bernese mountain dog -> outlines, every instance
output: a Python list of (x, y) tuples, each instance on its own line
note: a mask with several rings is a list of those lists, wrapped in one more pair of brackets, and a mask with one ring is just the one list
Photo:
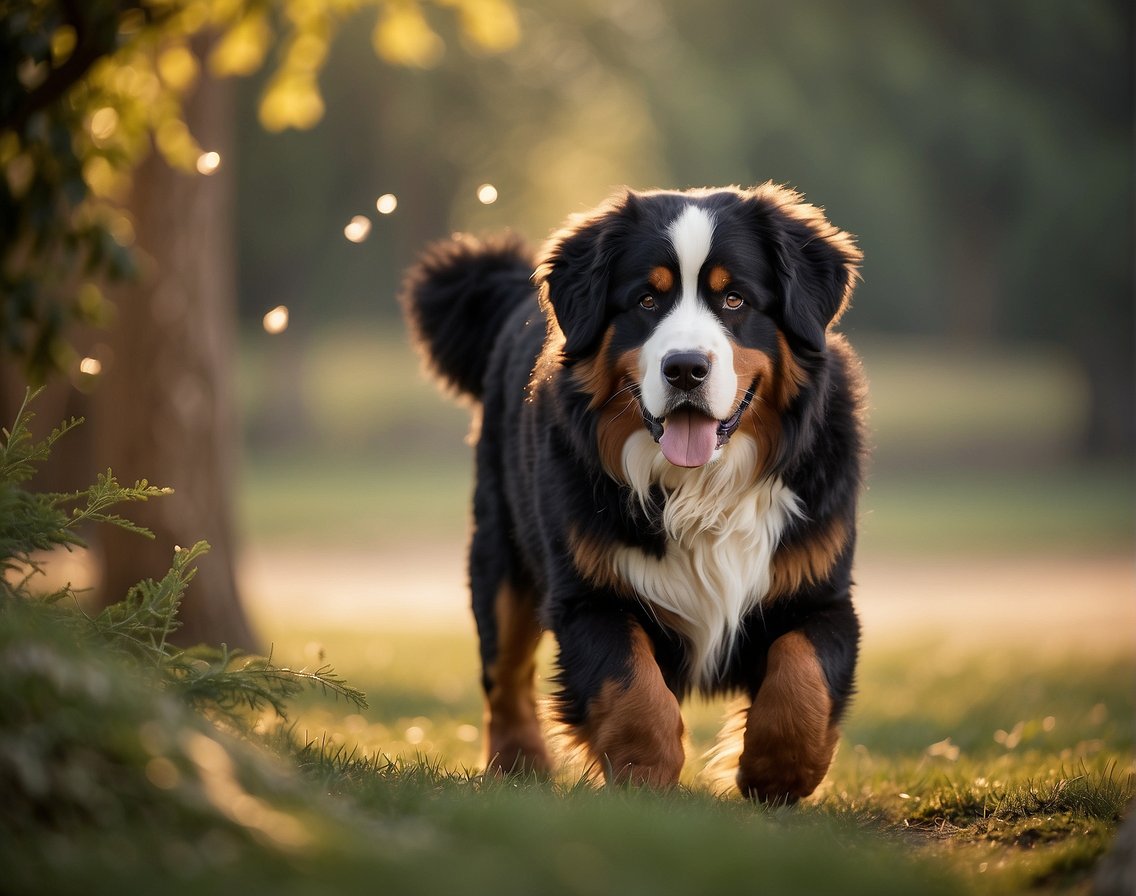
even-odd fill
[(678, 782), (685, 758), (681, 701), (692, 692), (741, 695), (746, 700), (736, 781), (742, 794), (761, 801), (792, 802), (811, 794), (827, 773), (853, 683), (860, 631), (850, 592), (864, 441), (861, 363), (844, 338), (830, 329), (849, 302), (862, 256), (852, 239), (794, 191), (769, 183), (753, 188), (619, 193), (590, 213), (573, 216), (535, 255), (513, 235), (481, 240), (460, 234), (425, 251), (404, 282), (402, 300), (413, 334), (430, 367), (453, 389), (480, 404), (469, 572), (487, 709), (485, 762), (488, 770), (546, 772), (551, 767), (534, 697), (534, 652), (545, 629), (558, 641), (555, 712), (609, 781), (668, 787)]

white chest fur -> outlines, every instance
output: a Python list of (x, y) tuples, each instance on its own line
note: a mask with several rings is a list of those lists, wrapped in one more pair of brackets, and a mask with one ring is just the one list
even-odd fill
[(623, 452), (624, 472), (641, 503), (648, 504), (651, 485), (660, 485), (667, 496), (662, 520), (668, 541), (665, 555), (660, 559), (628, 546), (614, 552), (615, 571), (651, 606), (667, 612), (669, 621), (686, 639), (690, 656), (690, 671), (697, 686), (712, 685), (722, 662), (733, 647), (742, 618), (758, 605), (770, 587), (772, 558), (787, 522), (800, 512), (797, 497), (777, 479), (752, 481), (759, 457), (756, 442), (739, 432), (718, 461), (693, 470), (670, 466), (646, 432), (638, 432), (628, 439)]

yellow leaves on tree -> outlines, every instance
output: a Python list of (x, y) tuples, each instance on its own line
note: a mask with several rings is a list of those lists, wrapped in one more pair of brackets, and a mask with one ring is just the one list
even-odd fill
[[(379, 57), (392, 64), (430, 69), (439, 62), (445, 52), (445, 43), (429, 23), (421, 4), (410, 0), (392, 0), (382, 9), (373, 34), (373, 46)], [(520, 26), (514, 7), (506, 0), (438, 0), (439, 4), (456, 9), (463, 36), (471, 50), (489, 53), (503, 52), (515, 46), (520, 38)]]
[(179, 43), (162, 50), (157, 57), (157, 70), (164, 84), (176, 93), (183, 94), (196, 82), (200, 69), (197, 58), (184, 43)]
[(315, 0), (294, 0), (284, 8), (293, 29), (292, 34), (281, 56), (279, 67), (269, 83), (261, 99), (259, 110), (260, 121), (267, 130), (275, 132), (290, 128), (304, 130), (312, 127), (322, 118), (325, 106), (317, 82), (317, 75), (326, 58), (332, 27), (332, 13), (328, 4)]
[(377, 54), (386, 61), (393, 64), (424, 68), (431, 68), (439, 62), (444, 52), (444, 42), (428, 23), (419, 5), (411, 3), (391, 3), (381, 12), (372, 37), (373, 46)]
[(489, 53), (499, 53), (511, 49), (519, 42), (521, 34), (519, 21), (515, 10), (511, 4), (501, 0), (452, 0), (458, 9), (460, 20), (464, 34), (473, 48)]
[[(440, 27), (449, 15), (468, 51), (497, 54), (515, 46), (520, 39), (520, 23), (510, 0), (278, 0), (268, 3), (257, 0), (164, 0), (162, 21), (150, 22), (137, 10), (118, 19), (120, 49), (101, 59), (71, 93), (72, 108), (88, 108), (86, 129), (78, 135), (83, 178), (96, 199), (120, 199), (130, 180), (130, 168), (154, 145), (169, 163), (188, 172), (203, 170), (199, 162), (203, 152), (184, 120), (182, 102), (202, 76), (202, 64), (215, 77), (252, 74), (273, 54), (277, 65), (260, 100), (259, 118), (268, 131), (312, 128), (323, 116), (325, 107), (317, 79), (338, 29), (372, 9), (377, 15), (372, 36), (375, 53), (387, 63), (420, 68), (437, 66), (446, 52), (446, 43), (430, 18)], [(59, 67), (74, 53), (78, 38), (72, 26), (62, 26), (51, 35), (50, 61), (41, 68)], [(21, 155), (17, 147), (5, 167), (13, 190), (20, 188)], [(210, 46), (204, 59), (200, 54), (204, 45)]]
[(314, 74), (287, 70), (282, 70), (273, 77), (262, 98), (259, 108), (259, 117), (262, 124), (269, 131), (278, 132), (290, 127), (302, 130), (313, 127), (323, 117), (324, 105)]
[(250, 75), (262, 65), (273, 37), (273, 33), (264, 9), (256, 9), (239, 19), (236, 24), (223, 33), (209, 57), (209, 71), (218, 77)]
[[(427, 69), (438, 65), (445, 52), (445, 42), (429, 21), (423, 4), (417, 0), (292, 0), (284, 4), (284, 12), (293, 33), (282, 56), (279, 68), (268, 84), (260, 104), (259, 115), (262, 125), (272, 132), (288, 128), (305, 129), (314, 126), (323, 115), (324, 106), (317, 82), (318, 72), (325, 60), (333, 33), (340, 20), (367, 5), (377, 7), (378, 15), (372, 34), (372, 44), (377, 55), (389, 64)], [(462, 35), (471, 48), (486, 53), (502, 52), (514, 46), (520, 38), (519, 21), (509, 0), (436, 0), (437, 5), (450, 7), (456, 11)], [(259, 39), (259, 35), (249, 35), (245, 40)]]

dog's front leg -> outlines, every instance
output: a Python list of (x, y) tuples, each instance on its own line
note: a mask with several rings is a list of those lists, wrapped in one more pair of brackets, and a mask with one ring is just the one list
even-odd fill
[(860, 628), (849, 601), (810, 617), (804, 626), (777, 637), (769, 647), (764, 677), (748, 712), (736, 783), (744, 795), (763, 802), (792, 803), (812, 793), (827, 774), (839, 737), (839, 721), (851, 691)]
[(684, 763), (683, 726), (678, 700), (665, 683), (649, 636), (637, 622), (620, 612), (576, 612), (556, 628), (560, 649), (561, 714), (610, 783), (641, 785), (664, 788), (676, 785)]

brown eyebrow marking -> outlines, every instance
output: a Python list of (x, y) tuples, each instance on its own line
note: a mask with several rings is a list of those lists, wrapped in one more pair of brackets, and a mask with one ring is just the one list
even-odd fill
[(655, 290), (660, 293), (666, 293), (670, 292), (674, 285), (674, 276), (670, 270), (664, 266), (657, 266), (651, 272), (648, 278), (649, 285)]
[(724, 291), (727, 285), (732, 281), (728, 271), (721, 265), (713, 267), (709, 272), (708, 277), (708, 284), (712, 291), (717, 292)]

